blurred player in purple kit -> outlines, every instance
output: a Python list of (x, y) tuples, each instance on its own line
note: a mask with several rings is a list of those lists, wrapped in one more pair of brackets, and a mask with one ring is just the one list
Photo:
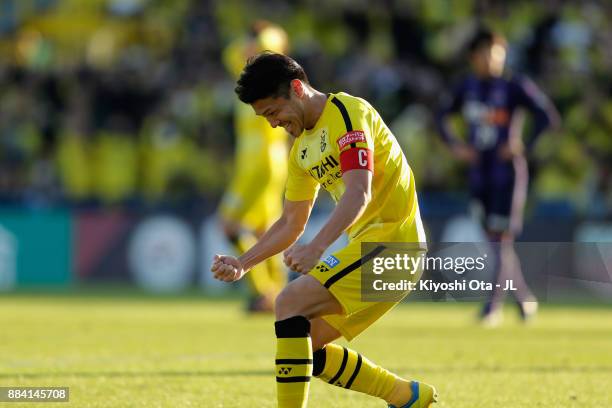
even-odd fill
[[(484, 324), (494, 325), (500, 322), (505, 280), (512, 280), (517, 290), (512, 292), (517, 303), (522, 319), (527, 320), (537, 312), (537, 301), (526, 284), (521, 271), (520, 263), (513, 246), (513, 241), (521, 229), (528, 179), (527, 163), (524, 155), (530, 153), (538, 136), (547, 128), (558, 126), (558, 115), (553, 105), (534, 83), (524, 77), (503, 75), (506, 56), (506, 42), (503, 37), (481, 27), (469, 44), (469, 57), (473, 72), (458, 85), (451, 96), (442, 105), (436, 118), (437, 126), (444, 140), (458, 159), (469, 163), (469, 179), (470, 193), (473, 201), (472, 210), (484, 227), (491, 242), (499, 243), (496, 261), (496, 282), (502, 286), (494, 290), (480, 314)], [(448, 123), (449, 116), (460, 112), (469, 129), (466, 143), (455, 136)], [(533, 116), (533, 126), (524, 144), (522, 136), (523, 114), (525, 110)]]

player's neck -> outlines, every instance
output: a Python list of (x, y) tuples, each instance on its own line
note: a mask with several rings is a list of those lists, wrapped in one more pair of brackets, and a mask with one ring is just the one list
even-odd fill
[(480, 80), (486, 81), (489, 80), (493, 80), (499, 78), (503, 76), (503, 70), (501, 71), (480, 71), (482, 72), (475, 71), (474, 73), (476, 77)]
[(318, 91), (314, 89), (311, 89), (309, 94), (307, 97), (308, 99), (305, 105), (304, 122), (305, 129), (309, 130), (316, 126), (318, 120), (322, 114), (327, 100), (327, 95)]

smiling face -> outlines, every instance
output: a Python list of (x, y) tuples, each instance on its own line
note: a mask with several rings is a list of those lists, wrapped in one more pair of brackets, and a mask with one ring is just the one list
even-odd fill
[(256, 114), (267, 119), (270, 124), (274, 129), (278, 126), (283, 127), (286, 131), (294, 137), (298, 138), (305, 128), (304, 119), (304, 107), (303, 102), (291, 89), (289, 98), (283, 96), (275, 97), (268, 97), (257, 100), (251, 104)]

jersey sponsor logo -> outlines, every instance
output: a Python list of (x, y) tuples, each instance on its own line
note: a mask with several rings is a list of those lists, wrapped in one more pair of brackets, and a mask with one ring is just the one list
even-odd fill
[(307, 148), (306, 148), (302, 150), (301, 153), (301, 158), (302, 160), (306, 158), (307, 154)]
[(319, 179), (335, 168), (339, 166), (338, 161), (331, 155), (327, 155), (318, 165), (312, 166), (309, 170), (310, 174), (316, 179)]
[(489, 124), (497, 126), (505, 126), (509, 125), (510, 117), (509, 113), (506, 109), (502, 108), (494, 108), (489, 110), (487, 115), (486, 120)]
[(324, 187), (323, 188), (327, 189), (333, 185), (338, 180), (342, 178), (342, 171), (340, 170), (334, 173), (330, 173), (325, 180), (321, 181), (320, 180), (320, 184)]
[(351, 144), (361, 142), (366, 142), (365, 132), (358, 130), (348, 132), (337, 141), (340, 151), (345, 147)]
[(484, 124), (494, 126), (508, 126), (510, 121), (510, 115), (508, 110), (503, 107), (495, 107), (489, 106), (479, 101), (471, 101), (467, 102), (463, 111), (463, 115), (468, 121), (475, 125), (482, 125)]
[(368, 149), (362, 148), (352, 148), (343, 152), (342, 152), (340, 156), (341, 168), (343, 172), (354, 169), (365, 169), (373, 171), (373, 158), (372, 151)]
[(488, 109), (486, 105), (481, 102), (477, 100), (468, 100), (464, 105), (463, 111), (463, 115), (467, 121), (474, 123), (479, 123), (483, 121), (487, 114)]
[(323, 262), (331, 268), (333, 268), (339, 264), (340, 262), (341, 261), (332, 255), (330, 255), (324, 259)]

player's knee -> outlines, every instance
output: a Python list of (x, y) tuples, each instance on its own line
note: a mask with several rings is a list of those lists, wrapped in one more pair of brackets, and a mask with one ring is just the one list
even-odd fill
[(277, 320), (281, 320), (286, 319), (293, 316), (299, 315), (296, 305), (298, 301), (295, 296), (291, 293), (292, 291), (289, 287), (285, 287), (278, 295), (275, 300), (275, 312)]
[(309, 316), (309, 306), (308, 297), (295, 285), (289, 285), (283, 289), (277, 297), (275, 301), (275, 312), (277, 320), (286, 319), (297, 315)]

